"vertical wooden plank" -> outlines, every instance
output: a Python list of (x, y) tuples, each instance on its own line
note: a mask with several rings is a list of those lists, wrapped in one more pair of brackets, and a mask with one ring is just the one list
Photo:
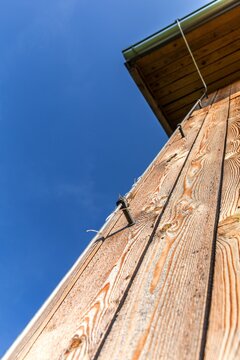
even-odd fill
[(230, 107), (228, 133), (224, 169), (224, 173), (222, 194), (221, 209), (219, 221), (215, 268), (211, 310), (209, 321), (209, 325), (205, 356), (207, 360), (221, 359), (231, 360), (240, 358), (240, 200), (239, 196), (240, 182), (240, 95), (240, 82), (233, 85)]
[[(229, 88), (220, 92), (216, 103), (212, 106), (181, 174), (167, 206), (155, 229), (155, 234), (126, 298), (116, 318), (108, 335), (99, 350), (98, 358), (103, 360), (112, 359), (136, 360), (141, 359), (198, 359), (201, 352), (206, 306), (208, 299), (208, 290), (218, 205), (218, 200), (221, 182), (221, 173), (225, 144), (226, 124), (228, 116), (229, 98)], [(68, 359), (83, 359), (77, 356)]]
[[(138, 224), (132, 228), (125, 228), (126, 220), (117, 212), (103, 231), (104, 240), (97, 241), (92, 244), (85, 255), (66, 279), (61, 287), (48, 305), (40, 315), (27, 334), (5, 359), (42, 359), (43, 353), (46, 359), (58, 359), (63, 349), (67, 347), (72, 335), (92, 308), (101, 293), (106, 283), (116, 275), (116, 282), (109, 292), (111, 294), (108, 306), (109, 320), (114, 312), (130, 279), (137, 261), (152, 230), (152, 226), (157, 216), (161, 212), (181, 168), (194, 141), (208, 109), (208, 107), (196, 112), (183, 126), (187, 137), (182, 139), (179, 132), (175, 133), (141, 179), (128, 195), (131, 211)], [(104, 329), (99, 325), (96, 337), (90, 340), (90, 347), (95, 348), (103, 335)], [(125, 261), (125, 257), (130, 257), (129, 253), (134, 254), (133, 262)], [(117, 270), (122, 261), (124, 270), (117, 274)]]
[[(144, 184), (138, 198), (132, 198), (131, 203), (131, 210), (135, 215), (134, 217), (137, 222), (127, 233), (118, 235), (125, 241), (125, 247), (119, 255), (118, 261), (113, 264), (109, 270), (109, 274), (105, 281), (99, 289), (96, 296), (82, 312), (81, 317), (77, 325), (77, 330), (69, 339), (69, 343), (62, 354), (62, 358), (70, 359), (77, 356), (82, 359), (83, 358), (93, 357), (97, 350), (100, 342), (104, 335), (112, 319), (135, 270), (139, 259), (143, 253), (150, 236), (153, 230), (154, 222), (164, 206), (168, 196), (171, 191), (180, 170), (202, 122), (205, 117), (205, 110), (200, 112), (197, 119), (193, 117), (189, 123), (185, 125), (186, 138), (182, 139), (179, 133), (176, 133), (176, 140), (167, 151), (155, 170), (154, 177), (152, 175)], [(89, 277), (85, 280), (89, 285)]]

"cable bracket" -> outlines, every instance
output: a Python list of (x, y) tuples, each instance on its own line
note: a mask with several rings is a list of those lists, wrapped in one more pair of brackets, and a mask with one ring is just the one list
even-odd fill
[(125, 197), (120, 195), (119, 198), (116, 203), (117, 206), (121, 205), (120, 210), (122, 210), (124, 215), (125, 216), (127, 221), (128, 221), (128, 225), (131, 226), (135, 224), (135, 222), (132, 217), (129, 211), (129, 205)]

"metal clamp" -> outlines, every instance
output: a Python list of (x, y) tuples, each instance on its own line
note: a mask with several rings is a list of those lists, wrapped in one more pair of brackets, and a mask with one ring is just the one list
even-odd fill
[(185, 135), (183, 131), (182, 126), (181, 124), (178, 124), (177, 127), (178, 128), (180, 133), (183, 139), (185, 136)]
[(128, 208), (129, 206), (128, 202), (127, 202), (126, 198), (120, 195), (118, 201), (116, 203), (117, 206), (121, 205), (120, 209), (122, 210), (124, 215), (125, 215), (127, 222), (128, 220), (128, 225), (131, 226), (135, 224), (135, 222), (132, 217), (130, 213)]

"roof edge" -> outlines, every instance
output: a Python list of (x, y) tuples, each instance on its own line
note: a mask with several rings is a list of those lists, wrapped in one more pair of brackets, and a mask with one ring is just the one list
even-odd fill
[[(180, 19), (182, 25), (184, 29), (184, 31), (188, 31), (213, 18), (220, 15), (229, 10), (239, 5), (240, 1), (238, 0), (214, 0), (208, 4)], [(178, 25), (175, 23), (173, 23), (168, 26), (139, 42), (129, 47), (123, 51), (123, 55), (128, 63), (143, 55), (150, 50), (167, 42), (177, 36), (180, 35)]]

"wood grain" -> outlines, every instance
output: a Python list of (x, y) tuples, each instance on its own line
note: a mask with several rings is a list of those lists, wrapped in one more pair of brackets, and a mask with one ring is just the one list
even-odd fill
[[(233, 96), (230, 105), (229, 121), (227, 143), (224, 167), (224, 172), (221, 209), (219, 221), (215, 268), (211, 311), (210, 315), (207, 341), (205, 359), (231, 360), (240, 358), (240, 200), (239, 196), (240, 180), (240, 95), (238, 92), (238, 97)], [(232, 88), (233, 94), (240, 89), (240, 82)]]
[[(163, 105), (167, 103), (171, 102), (172, 99), (176, 99), (202, 87), (202, 83), (195, 68), (193, 73), (187, 75), (185, 74), (180, 80), (176, 79), (173, 84), (163, 88), (155, 88), (155, 93), (160, 95), (159, 99)], [(203, 76), (207, 84), (211, 84), (213, 82), (217, 79), (221, 77), (221, 74), (227, 74), (227, 68), (230, 68), (229, 74), (238, 69), (238, 65), (237, 61), (239, 60), (239, 52), (235, 50), (235, 52), (225, 56), (219, 60), (210, 65), (205, 66), (200, 68)], [(240, 50), (240, 44), (239, 40), (237, 44), (238, 46), (238, 50)]]
[(226, 97), (228, 89), (220, 92), (216, 102), (211, 108), (172, 194), (159, 224), (156, 224), (156, 232), (132, 285), (100, 353), (99, 359), (133, 359), (197, 359), (200, 355), (208, 290), (208, 282), (212, 255), (215, 224), (223, 157), (228, 109), (228, 97), (222, 100), (221, 96)]
[[(181, 152), (175, 158), (171, 156), (171, 161), (161, 174), (160, 182), (155, 183), (154, 187), (149, 183), (151, 190), (150, 196), (147, 202), (145, 202), (137, 219), (137, 224), (133, 227), (128, 237), (127, 244), (117, 263), (116, 263), (105, 282), (99, 291), (96, 297), (83, 314), (82, 319), (78, 326), (78, 329), (73, 336), (68, 346), (62, 354), (61, 359), (84, 359), (93, 358), (98, 350), (99, 345), (116, 313), (119, 305), (128, 287), (131, 283), (131, 280), (138, 268), (138, 263), (144, 252), (151, 236), (156, 219), (162, 211), (163, 207), (162, 199), (166, 199), (166, 194), (169, 194), (174, 186), (176, 179), (191, 145), (196, 136), (196, 133), (190, 138), (188, 134), (186, 141), (188, 142), (187, 151)], [(202, 113), (200, 122), (202, 122), (205, 116), (206, 109)]]
[[(231, 33), (224, 36), (215, 40), (208, 44), (194, 51), (194, 57), (197, 62), (200, 69), (208, 67), (215, 62), (229, 54), (233, 53), (239, 49), (239, 44), (240, 30), (238, 24), (233, 23), (236, 30), (232, 31)], [(174, 63), (164, 67), (161, 71), (157, 70), (152, 74), (148, 76), (145, 75), (146, 81), (152, 89), (159, 88), (170, 84), (182, 78), (182, 77), (197, 72), (188, 53), (185, 57), (175, 61)]]
[[(216, 68), (212, 68), (212, 71), (207, 74), (203, 74), (205, 80), (208, 85), (208, 88), (211, 89), (211, 85), (215, 87), (215, 85), (218, 81), (227, 78), (228, 75), (236, 75), (237, 71), (239, 71), (239, 53), (236, 61), (225, 66), (223, 68), (216, 66)], [(162, 97), (158, 101), (162, 103), (163, 108), (168, 106), (168, 104), (172, 104), (172, 102), (177, 103), (180, 98), (180, 102), (184, 98), (196, 91), (203, 91), (203, 86), (201, 80), (197, 79), (198, 80), (194, 81), (189, 85), (184, 87), (177, 90), (169, 96)]]
[[(216, 40), (230, 34), (236, 27), (239, 22), (240, 8), (238, 6), (232, 10), (218, 17), (217, 22), (217, 26), (215, 19), (206, 23), (206, 24), (200, 27), (195, 29), (187, 34), (187, 38), (193, 52), (194, 52), (199, 48), (203, 47), (208, 44), (210, 44)], [(139, 65), (141, 69), (146, 68), (144, 72), (146, 76), (150, 74), (158, 69), (162, 69), (166, 66), (175, 62), (175, 61), (184, 57), (187, 55), (186, 47), (181, 37), (180, 37), (161, 47), (155, 51), (141, 57), (137, 60), (137, 64)]]
[[(173, 123), (173, 126), (179, 123), (188, 112), (194, 104), (196, 100), (196, 96), (200, 96), (202, 94), (202, 90), (194, 93), (194, 96), (189, 99), (190, 103), (182, 102), (182, 106), (178, 110), (170, 112), (169, 115), (171, 118), (171, 126)], [(235, 83), (240, 77), (240, 70), (236, 73), (231, 74), (227, 77), (225, 77), (217, 82), (219, 88), (223, 87), (230, 84), (231, 84), (232, 87)], [(211, 90), (211, 86), (210, 85), (209, 90)]]
[(161, 124), (166, 132), (169, 136), (171, 135), (174, 129), (171, 128), (165, 116), (163, 111), (160, 106), (156, 104), (155, 100), (151, 92), (147, 86), (146, 83), (143, 78), (142, 74), (140, 70), (137, 66), (133, 66), (129, 71), (132, 77), (136, 83), (139, 89), (148, 102), (158, 120), (160, 120)]
[[(195, 101), (202, 95), (203, 91), (204, 90), (196, 90), (189, 94), (163, 107), (164, 111), (169, 115), (174, 114), (172, 115), (176, 116), (177, 111), (183, 108), (185, 108), (186, 104), (189, 104)], [(228, 85), (236, 81), (240, 78), (240, 70), (231, 72), (231, 66), (229, 69), (230, 73), (216, 81), (212, 84), (208, 84), (208, 89), (211, 93), (216, 86), (220, 88)], [(156, 101), (158, 101), (159, 100), (155, 97)]]
[[(133, 230), (130, 228), (124, 228), (126, 221), (118, 212), (110, 221), (103, 233), (105, 240), (94, 243), (85, 256), (66, 280), (62, 287), (47, 307), (39, 317), (22, 340), (8, 358), (11, 359), (42, 359), (41, 354), (43, 348), (47, 358), (57, 359), (64, 348), (68, 347), (69, 340), (89, 307), (94, 301), (105, 283), (111, 272), (118, 262), (125, 249)], [(135, 219), (141, 219), (143, 210), (153, 199), (154, 193), (161, 184), (161, 191), (154, 198), (160, 211), (166, 200), (175, 180), (173, 176), (173, 182), (167, 180), (168, 171), (174, 167), (174, 176), (177, 176), (192, 144), (194, 140), (205, 115), (204, 110), (196, 112), (196, 116), (191, 118), (184, 126), (186, 134), (190, 133), (185, 139), (181, 139), (180, 135), (177, 131), (152, 164), (136, 186), (132, 190), (128, 196), (131, 207), (131, 211)], [(140, 226), (136, 232), (136, 237), (142, 226), (139, 222)]]

